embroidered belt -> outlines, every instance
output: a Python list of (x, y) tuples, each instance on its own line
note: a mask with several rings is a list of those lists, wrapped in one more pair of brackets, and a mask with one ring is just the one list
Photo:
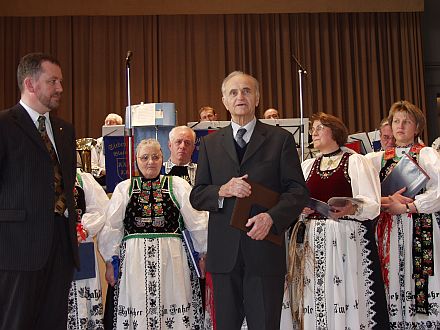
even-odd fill
[(122, 241), (125, 241), (129, 239), (136, 238), (158, 238), (171, 237), (182, 238), (182, 234), (178, 233), (137, 233), (133, 234), (129, 234), (123, 237)]
[(314, 213), (313, 214), (306, 216), (307, 217), (303, 220), (306, 222), (309, 220), (335, 220), (333, 221), (346, 220), (353, 221), (362, 223), (365, 221), (361, 221), (357, 219), (348, 216), (344, 216), (337, 219), (336, 220), (328, 218), (320, 214)]
[(413, 276), (415, 283), (415, 298), (416, 312), (419, 313), (428, 315), (429, 308), (428, 297), (428, 282), (429, 276), (434, 276), (433, 239), (433, 220), (431, 214), (417, 213), (412, 214), (413, 222)]

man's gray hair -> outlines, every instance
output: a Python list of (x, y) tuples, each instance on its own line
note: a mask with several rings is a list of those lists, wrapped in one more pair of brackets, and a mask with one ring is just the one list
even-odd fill
[(257, 97), (259, 97), (260, 93), (259, 92), (259, 84), (257, 80), (257, 79), (252, 76), (241, 71), (232, 71), (223, 81), (221, 87), (221, 91), (223, 96), (225, 97), (226, 91), (226, 83), (232, 78), (236, 76), (243, 75), (248, 77), (252, 80), (253, 80), (256, 92)]
[(119, 115), (115, 113), (111, 113), (107, 115), (105, 119), (105, 123), (108, 120), (112, 119), (113, 120), (119, 125), (122, 125), (123, 123), (122, 117)]
[(191, 133), (193, 137), (194, 143), (196, 139), (196, 135), (194, 131), (194, 130), (187, 126), (183, 125), (181, 126), (177, 126), (172, 129), (169, 133), (169, 141), (173, 141), (175, 139), (175, 135), (178, 131), (182, 131), (184, 130), (190, 132), (192, 132)]

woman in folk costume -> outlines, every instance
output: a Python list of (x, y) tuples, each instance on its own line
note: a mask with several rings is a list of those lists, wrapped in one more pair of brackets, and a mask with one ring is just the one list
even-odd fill
[(102, 294), (98, 262), (94, 247), (93, 238), (103, 227), (105, 220), (104, 216), (108, 201), (108, 197), (103, 189), (95, 180), (91, 174), (83, 172), (77, 169), (76, 181), (74, 189), (74, 197), (78, 217), (77, 230), (78, 240), (81, 244), (79, 248), (89, 253), (80, 253), (81, 258), (81, 271), (74, 274), (74, 280), (71, 285), (68, 301), (68, 318), (67, 329), (76, 330), (88, 329), (103, 330), (103, 313)]
[[(182, 238), (182, 230), (186, 229), (190, 232), (195, 251), (204, 254), (207, 247), (207, 213), (194, 210), (189, 201), (190, 185), (180, 177), (160, 175), (163, 157), (159, 142), (152, 139), (140, 141), (136, 151), (137, 165), (142, 176), (126, 180), (118, 184), (113, 194), (106, 212), (107, 220), (99, 238), (100, 251), (106, 261), (106, 278), (110, 285), (115, 286), (115, 303), (113, 329), (201, 329), (203, 325), (203, 313), (201, 295), (198, 279), (193, 265), (190, 261), (188, 249)], [(116, 257), (120, 258), (119, 274), (116, 278), (112, 262)]]
[(389, 175), (405, 153), (412, 157), (418, 164), (430, 177), (423, 189), (414, 196), (404, 196), (406, 188), (404, 187), (390, 196), (383, 196), (381, 203), (382, 211), (376, 229), (379, 253), (381, 260), (382, 272), (386, 288), (387, 295), (390, 324), (393, 329), (440, 329), (440, 217), (437, 213), (440, 209), (440, 157), (436, 150), (417, 143), (425, 125), (425, 119), (422, 111), (413, 104), (407, 101), (398, 101), (391, 106), (388, 119), (396, 141), (395, 147), (368, 156), (377, 170), (382, 181)]
[(308, 207), (304, 209), (302, 217), (295, 226), (289, 248), (289, 272), (288, 277), (292, 282), (292, 312), (299, 329), (388, 329), (385, 295), (375, 241), (372, 221), (380, 212), (380, 186), (376, 173), (366, 158), (345, 148), (341, 149), (347, 138), (347, 129), (339, 118), (323, 113), (316, 113), (311, 118), (312, 127), (310, 131), (314, 146), (320, 153), (316, 158), (307, 160), (302, 163), (302, 168), (311, 197), (325, 203), (332, 197), (357, 198), (353, 201), (347, 200), (338, 206), (332, 206), (328, 215), (323, 215)]

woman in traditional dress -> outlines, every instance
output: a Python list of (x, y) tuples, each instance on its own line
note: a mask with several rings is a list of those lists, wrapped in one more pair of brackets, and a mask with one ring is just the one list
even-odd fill
[[(106, 278), (110, 285), (115, 285), (115, 303), (113, 329), (201, 329), (203, 325), (203, 313), (200, 289), (194, 266), (190, 261), (188, 249), (182, 237), (182, 232), (185, 228), (190, 232), (195, 250), (203, 255), (206, 251), (207, 243), (207, 213), (194, 210), (189, 202), (190, 186), (186, 181), (178, 177), (160, 175), (163, 157), (159, 142), (152, 139), (140, 141), (136, 151), (137, 165), (142, 176), (126, 180), (118, 184), (113, 194), (106, 212), (107, 220), (100, 236), (100, 251), (106, 261)], [(112, 262), (118, 257), (120, 258), (119, 275), (115, 277)]]
[(68, 301), (68, 318), (67, 329), (72, 330), (84, 330), (88, 329), (103, 330), (103, 309), (101, 284), (97, 257), (94, 248), (93, 237), (100, 231), (104, 224), (105, 220), (105, 211), (108, 201), (108, 197), (102, 188), (96, 181), (91, 174), (83, 172), (78, 168), (74, 190), (74, 196), (78, 222), (77, 225), (78, 241), (80, 244), (79, 249), (86, 253), (80, 253), (81, 259), (81, 271), (74, 274), (74, 280), (71, 285)]
[(396, 141), (396, 146), (380, 152), (368, 155), (376, 169), (381, 172), (379, 174), (381, 182), (391, 173), (404, 154), (409, 154), (430, 177), (425, 188), (414, 196), (404, 196), (406, 188), (400, 189), (391, 196), (382, 197), (381, 206), (383, 211), (380, 216), (377, 227), (378, 246), (384, 280), (386, 287), (390, 325), (394, 329), (440, 329), (440, 217), (437, 213), (440, 209), (440, 157), (436, 150), (417, 143), (425, 125), (425, 119), (422, 111), (413, 104), (407, 101), (398, 101), (391, 106), (388, 118)]
[(289, 248), (289, 277), (292, 281), (293, 287), (292, 309), (294, 318), (301, 329), (387, 329), (388, 323), (384, 290), (371, 222), (380, 212), (380, 189), (377, 174), (365, 157), (341, 147), (345, 144), (347, 137), (347, 129), (339, 118), (323, 113), (317, 113), (312, 116), (310, 121), (312, 125), (310, 132), (314, 146), (320, 153), (316, 158), (307, 160), (302, 163), (302, 168), (311, 197), (325, 203), (332, 197), (356, 198), (352, 202), (347, 199), (342, 205), (332, 207), (330, 213), (325, 216), (310, 208), (304, 208), (303, 217), (295, 226)]

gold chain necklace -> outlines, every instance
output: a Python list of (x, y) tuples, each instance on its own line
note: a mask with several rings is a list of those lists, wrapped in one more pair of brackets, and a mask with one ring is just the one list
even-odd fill
[[(342, 150), (339, 147), (338, 149), (330, 153), (324, 154), (322, 154), (322, 160), (327, 159), (326, 162), (326, 168), (322, 170), (330, 170), (334, 166), (338, 159)], [(335, 156), (337, 156), (333, 159), (331, 158)]]

